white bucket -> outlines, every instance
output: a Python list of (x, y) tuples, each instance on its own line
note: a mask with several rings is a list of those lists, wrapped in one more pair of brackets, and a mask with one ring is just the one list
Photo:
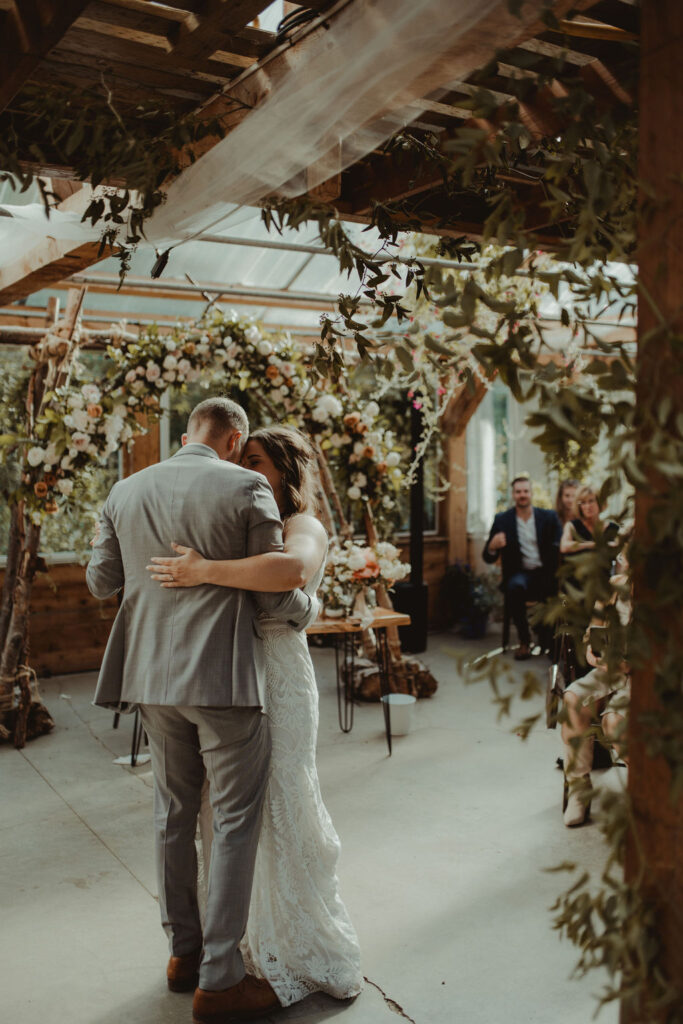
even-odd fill
[(380, 698), (384, 703), (389, 705), (391, 736), (407, 735), (411, 730), (413, 721), (413, 710), (417, 699), (412, 695), (400, 693), (391, 693)]

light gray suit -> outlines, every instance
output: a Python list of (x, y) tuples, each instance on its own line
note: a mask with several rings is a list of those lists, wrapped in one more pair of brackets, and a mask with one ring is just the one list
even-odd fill
[(262, 476), (220, 459), (213, 449), (201, 444), (188, 444), (171, 458), (117, 483), (106, 501), (100, 520), (101, 533), (87, 570), (88, 587), (96, 597), (106, 598), (124, 588), (123, 600), (109, 638), (94, 698), (95, 704), (124, 710), (138, 704), (149, 739), (155, 782), (155, 831), (162, 921), (174, 956), (187, 955), (203, 945), (196, 895), (196, 861), (194, 836), (204, 774), (208, 776), (214, 816), (214, 835), (200, 977), (202, 989), (223, 989), (239, 981), (244, 972), (238, 946), (246, 925), (257, 840), (270, 753), (267, 719), (263, 716), (264, 660), (257, 619), (258, 609), (301, 630), (315, 617), (315, 602), (300, 590), (284, 594), (257, 594), (209, 585), (186, 589), (162, 589), (145, 568), (153, 554), (169, 554), (171, 541), (191, 546), (210, 559), (238, 558), (282, 548), (282, 527), (272, 491)]

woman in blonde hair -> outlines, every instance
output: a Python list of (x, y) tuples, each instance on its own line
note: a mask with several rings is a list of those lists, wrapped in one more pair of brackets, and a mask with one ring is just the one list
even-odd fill
[(575, 509), (574, 516), (565, 522), (560, 542), (560, 551), (564, 556), (595, 548), (594, 532), (599, 526), (601, 509), (596, 492), (592, 487), (585, 485), (579, 487), (575, 495)]
[[(260, 620), (266, 658), (266, 690), (264, 710), (270, 721), (272, 755), (246, 933), (240, 948), (248, 971), (267, 980), (284, 1007), (318, 990), (342, 1000), (357, 995), (362, 986), (358, 938), (340, 897), (336, 868), (341, 846), (321, 796), (315, 760), (318, 719), (318, 690), (305, 635), (281, 621)], [(265, 476), (273, 490), (284, 525), (284, 550), (229, 561), (212, 561), (181, 545), (174, 545), (178, 558), (153, 558), (150, 568), (163, 587), (189, 587), (209, 584), (251, 591), (280, 592), (300, 587), (314, 597), (324, 574), (328, 536), (315, 514), (314, 454), (308, 440), (296, 430), (274, 425), (251, 434), (241, 458), (241, 466)], [(203, 838), (210, 835), (211, 809), (205, 800), (200, 817)]]

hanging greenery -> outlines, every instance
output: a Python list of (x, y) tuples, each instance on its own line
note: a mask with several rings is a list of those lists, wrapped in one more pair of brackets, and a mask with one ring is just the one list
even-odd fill
[[(372, 221), (382, 240), (381, 256), (364, 254), (349, 238), (332, 210), (306, 198), (269, 204), (263, 220), (279, 228), (317, 223), (321, 240), (337, 254), (340, 268), (357, 277), (357, 289), (340, 298), (337, 317), (323, 323), (317, 361), (336, 374), (343, 359), (341, 339), (354, 339), (363, 360), (375, 360), (389, 377), (391, 361), (407, 364), (413, 350), (400, 339), (389, 354), (378, 347), (377, 332), (385, 326), (399, 334), (412, 315), (412, 282), (439, 308), (452, 333), (431, 340), (426, 347), (441, 366), (461, 366), (462, 379), (472, 384), (474, 373), (504, 381), (517, 401), (535, 404), (527, 421), (551, 464), (558, 466), (592, 452), (600, 435), (606, 438), (609, 463), (600, 498), (623, 493), (622, 524), (632, 519), (634, 491), (649, 488), (650, 473), (656, 472), (661, 483), (649, 509), (650, 545), (630, 547), (631, 570), (647, 579), (628, 632), (629, 659), (635, 671), (655, 663), (655, 688), (662, 707), (642, 721), (649, 757), (663, 756), (671, 772), (673, 800), (683, 792), (683, 634), (670, 628), (683, 602), (681, 564), (683, 417), (669, 402), (657, 408), (635, 404), (636, 373), (631, 341), (604, 341), (595, 322), (611, 313), (619, 320), (634, 314), (640, 290), (632, 267), (637, 237), (637, 119), (626, 68), (620, 102), (600, 105), (572, 64), (513, 50), (496, 59), (530, 73), (508, 83), (520, 102), (503, 104), (484, 88), (470, 100), (473, 116), (487, 123), (459, 128), (444, 145), (426, 134), (404, 131), (386, 146), (412, 158), (416, 172), (439, 166), (450, 217), (467, 221), (468, 210), (484, 211), (483, 245), (464, 239), (442, 238), (442, 255), (473, 265), (473, 273), (428, 267), (416, 260), (404, 263), (396, 243), (401, 231), (430, 220), (422, 197), (375, 206)], [(600, 1003), (618, 999), (647, 1019), (679, 1021), (683, 1012), (680, 979), (667, 977), (661, 965), (657, 904), (653, 904), (650, 868), (638, 844), (628, 795), (607, 793), (601, 796), (601, 826), (609, 847), (608, 863), (599, 881), (570, 863), (559, 868), (578, 872), (578, 878), (556, 904), (556, 926), (580, 947), (579, 973), (602, 966), (612, 979)], [(583, 559), (580, 585), (571, 591), (565, 608), (551, 606), (548, 619), (582, 618), (610, 596), (604, 566), (626, 542), (626, 529), (614, 550), (598, 548)], [(533, 310), (500, 292), (501, 278), (522, 275), (555, 296), (568, 340), (559, 352)], [(514, 694), (505, 690), (505, 671), (498, 662), (469, 667), (473, 677), (488, 678), (501, 713), (510, 714)], [(521, 105), (543, 89), (552, 131), (532, 136)], [(544, 196), (534, 211), (504, 180), (515, 170), (540, 184)], [(540, 204), (543, 222), (555, 228), (551, 262), (533, 224)], [(673, 345), (682, 372), (679, 338), (658, 312), (657, 343)], [(537, 702), (546, 687), (529, 672), (520, 697)], [(622, 869), (627, 842), (637, 865), (628, 884), (623, 882)], [(514, 728), (525, 735), (542, 715), (530, 714)], [(609, 669), (614, 673), (622, 652), (607, 650)], [(373, 305), (369, 316), (360, 317), (360, 295)], [(493, 257), (484, 247), (492, 240), (503, 249)], [(481, 328), (480, 311), (486, 311), (494, 322)], [(485, 82), (496, 61), (480, 72)], [(438, 234), (439, 218), (431, 216), (432, 229)], [(387, 281), (392, 293), (381, 294)]]

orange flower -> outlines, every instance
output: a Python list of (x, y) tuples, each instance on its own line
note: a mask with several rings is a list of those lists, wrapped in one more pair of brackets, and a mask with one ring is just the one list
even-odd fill
[(183, 350), (186, 354), (191, 355), (195, 353), (196, 347), (194, 342), (188, 341), (183, 345)]
[(99, 418), (102, 414), (103, 410), (101, 405), (93, 403), (88, 405), (86, 410), (89, 417), (94, 418)]
[(365, 446), (361, 454), (363, 457), (371, 459), (374, 458), (375, 452), (375, 448), (370, 445)]
[(39, 498), (43, 498), (47, 496), (48, 490), (48, 484), (44, 481), (39, 481), (34, 484), (34, 491), (35, 495)]
[(357, 413), (350, 413), (344, 416), (343, 421), (344, 425), (352, 429), (360, 422), (360, 415)]
[(377, 472), (381, 474), (386, 472), (387, 468), (387, 462), (381, 461), (376, 464), (376, 468)]
[(57, 482), (57, 476), (53, 473), (45, 473), (45, 481), (48, 487), (54, 487)]
[(268, 379), (272, 380), (279, 376), (279, 368), (272, 364), (267, 367), (265, 372)]
[(57, 503), (53, 500), (52, 500), (45, 503), (45, 511), (50, 514), (54, 514), (58, 512), (58, 507)]
[(380, 567), (373, 554), (371, 551), (366, 554), (366, 564), (364, 568), (354, 571), (352, 577), (353, 581), (359, 581), (365, 579), (372, 579), (378, 577), (380, 574)]

